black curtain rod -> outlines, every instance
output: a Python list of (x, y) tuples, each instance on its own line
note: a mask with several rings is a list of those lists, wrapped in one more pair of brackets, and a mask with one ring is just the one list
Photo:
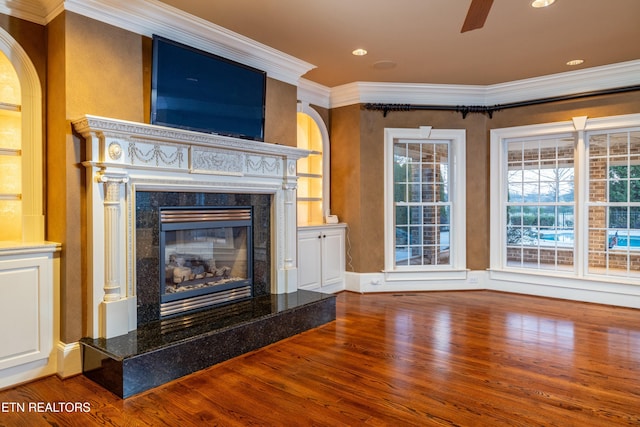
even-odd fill
[(491, 119), (494, 112), (511, 108), (535, 105), (553, 102), (579, 99), (589, 97), (636, 91), (640, 90), (640, 85), (616, 88), (599, 90), (574, 94), (543, 98), (525, 101), (494, 105), (492, 106), (462, 106), (428, 105), (398, 104), (369, 103), (365, 104), (362, 107), (367, 110), (378, 111), (382, 111), (385, 118), (389, 112), (415, 111), (422, 110), (430, 110), (451, 111), (458, 112), (462, 114), (464, 120), (469, 113), (478, 113), (485, 114)]

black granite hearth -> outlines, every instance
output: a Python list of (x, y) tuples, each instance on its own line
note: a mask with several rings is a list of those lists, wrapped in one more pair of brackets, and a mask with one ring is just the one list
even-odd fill
[(108, 339), (83, 338), (81, 342), (83, 353), (83, 371), (84, 375), (119, 396), (125, 398), (181, 377), (332, 321), (336, 318), (335, 296), (300, 290), (293, 293), (258, 296), (253, 299), (144, 325), (128, 334)]

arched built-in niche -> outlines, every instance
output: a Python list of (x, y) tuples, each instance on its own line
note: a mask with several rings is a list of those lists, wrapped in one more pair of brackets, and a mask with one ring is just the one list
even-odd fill
[(19, 86), (5, 91), (0, 91), (0, 125), (6, 137), (6, 143), (0, 142), (0, 155), (6, 163), (13, 166), (5, 168), (0, 182), (0, 209), (0, 221), (14, 225), (0, 234), (0, 240), (40, 241), (44, 239), (43, 188), (42, 97), (40, 82), (35, 68), (25, 51), (5, 30), (0, 28), (0, 50), (6, 59), (4, 67), (8, 74), (7, 83), (14, 82)]
[(298, 225), (310, 225), (323, 224), (325, 216), (329, 214), (330, 210), (330, 162), (329, 137), (327, 128), (319, 113), (305, 102), (299, 102), (297, 117), (297, 148), (309, 149), (311, 153), (308, 157), (298, 160)]

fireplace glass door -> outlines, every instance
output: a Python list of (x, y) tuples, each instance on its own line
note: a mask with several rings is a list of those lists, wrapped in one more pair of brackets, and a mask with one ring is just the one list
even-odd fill
[(160, 208), (160, 259), (164, 264), (160, 271), (161, 317), (251, 297), (252, 293), (252, 207), (242, 207), (175, 208)]

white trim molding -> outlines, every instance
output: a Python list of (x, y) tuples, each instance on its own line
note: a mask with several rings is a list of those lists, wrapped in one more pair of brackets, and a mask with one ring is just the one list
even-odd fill
[(455, 106), (463, 105), (487, 107), (502, 104), (584, 93), (600, 90), (619, 88), (640, 85), (640, 60), (626, 62), (574, 71), (486, 86), (468, 85), (443, 85), (439, 84), (355, 82), (331, 88), (330, 107), (334, 108), (361, 103), (376, 103)]
[(598, 281), (586, 280), (582, 278), (564, 278), (560, 279), (556, 277), (499, 271), (484, 270), (472, 270), (467, 272), (466, 279), (427, 282), (423, 281), (387, 282), (383, 273), (365, 273), (345, 272), (345, 290), (359, 293), (394, 292), (398, 293), (403, 292), (458, 291), (487, 290), (504, 292), (584, 302), (634, 308), (640, 308), (640, 289), (635, 285)]
[(64, 10), (64, 0), (22, 0), (18, 1), (6, 0), (0, 1), (0, 13), (12, 16), (38, 24), (45, 25), (61, 12)]
[(561, 277), (541, 274), (500, 271), (489, 271), (487, 290), (492, 290), (570, 300), (635, 308), (640, 308), (640, 289), (638, 285), (610, 282), (601, 280), (573, 277)]
[(355, 82), (331, 88), (331, 107), (334, 108), (361, 103), (419, 104), (438, 105), (449, 105), (453, 106), (465, 104), (480, 105), (485, 105), (486, 99), (487, 86), (463, 85), (452, 85), (417, 83), (388, 83), (366, 82)]
[(297, 89), (297, 97), (298, 101), (328, 109), (330, 106), (330, 102), (331, 90), (327, 87), (311, 81), (301, 78), (299, 81)]
[(345, 290), (350, 292), (365, 293), (388, 292), (417, 292), (440, 291), (481, 290), (491, 289), (487, 281), (488, 275), (488, 271), (474, 271), (466, 270), (445, 275), (435, 274), (433, 280), (424, 280), (424, 278), (400, 280), (388, 280), (388, 276), (385, 272), (373, 273), (367, 273), (345, 272)]
[(80, 342), (75, 342), (67, 344), (59, 340), (56, 347), (57, 355), (57, 375), (61, 378), (66, 378), (83, 373), (82, 372), (82, 356)]

